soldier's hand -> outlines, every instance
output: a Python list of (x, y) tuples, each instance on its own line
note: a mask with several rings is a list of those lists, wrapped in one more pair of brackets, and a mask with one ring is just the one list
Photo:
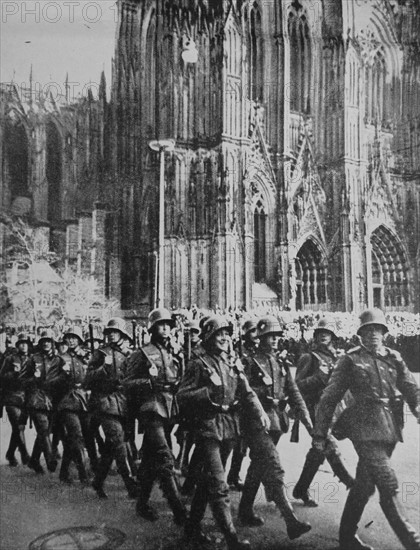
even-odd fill
[(266, 431), (270, 430), (271, 422), (266, 412), (264, 410), (261, 417), (262, 424), (264, 428), (265, 432)]
[(325, 446), (326, 444), (325, 439), (317, 437), (313, 437), (312, 443), (312, 447), (316, 450), (322, 452), (326, 451), (325, 450)]

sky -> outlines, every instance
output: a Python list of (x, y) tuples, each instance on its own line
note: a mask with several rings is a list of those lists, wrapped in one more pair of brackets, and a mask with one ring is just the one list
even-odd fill
[(34, 86), (40, 89), (52, 86), (59, 92), (65, 93), (65, 79), (68, 72), (71, 94), (74, 98), (86, 94), (91, 81), (93, 91), (99, 82), (101, 71), (104, 69), (109, 90), (111, 79), (111, 60), (114, 55), (115, 35), (117, 16), (116, 0), (59, 0), (55, 1), (43, 0), (0, 0), (1, 19), (0, 24), (0, 82), (13, 82), (29, 85), (29, 76), (32, 64)]

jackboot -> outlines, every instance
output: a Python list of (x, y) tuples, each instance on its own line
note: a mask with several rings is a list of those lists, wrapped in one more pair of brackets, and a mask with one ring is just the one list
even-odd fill
[(335, 476), (337, 476), (340, 482), (342, 482), (349, 490), (353, 486), (355, 481), (346, 468), (343, 463), (341, 459), (340, 455), (336, 454), (326, 455), (326, 457), (329, 463)]
[(83, 447), (79, 447), (75, 448), (73, 454), (77, 469), (78, 470), (79, 480), (82, 484), (86, 485), (89, 479), (87, 474), (86, 465), (85, 455)]
[(309, 523), (300, 521), (297, 517), (287, 496), (284, 485), (279, 485), (273, 488), (274, 501), (279, 509), (286, 523), (288, 537), (292, 540), (297, 538), (311, 530), (311, 526)]
[(44, 474), (44, 470), (40, 463), (41, 451), (41, 446), (37, 435), (33, 448), (32, 453), (32, 454), (28, 463), (27, 466), (32, 469), (37, 473), (40, 474)]
[(67, 484), (71, 484), (72, 483), (72, 479), (70, 478), (69, 471), (71, 461), (72, 457), (70, 449), (65, 446), (63, 453), (63, 455), (59, 476), (60, 481)]
[(18, 466), (18, 462), (16, 458), (15, 457), (15, 452), (18, 446), (18, 437), (15, 431), (13, 430), (11, 434), (10, 439), (9, 446), (5, 456), (6, 460), (9, 462), (9, 466), (14, 467)]
[(310, 507), (316, 507), (319, 505), (310, 497), (309, 488), (319, 468), (324, 461), (324, 456), (320, 453), (311, 448), (307, 454), (303, 469), (299, 479), (293, 491), (293, 496), (295, 499), (299, 499), (303, 501), (305, 506)]
[(365, 507), (369, 499), (369, 495), (363, 494), (358, 491), (351, 489), (347, 498), (340, 523), (339, 536), (340, 550), (374, 550), (371, 546), (364, 544), (356, 534), (357, 532), (358, 524), (362, 516)]
[(205, 545), (211, 542), (211, 538), (204, 533), (201, 527), (201, 522), (204, 517), (207, 505), (207, 491), (205, 483), (199, 483), (194, 494), (191, 504), (189, 517), (185, 523), (184, 532), (186, 539), (200, 548)]
[(180, 526), (185, 524), (187, 517), (187, 513), (185, 507), (180, 498), (178, 487), (175, 479), (174, 475), (166, 477), (163, 477), (161, 481), (161, 487), (164, 494), (168, 501), (170, 507), (173, 513), (174, 519), (175, 524)]
[(39, 437), (39, 442), (47, 464), (47, 469), (51, 472), (55, 472), (58, 464), (57, 459), (53, 454), (52, 449), (51, 442), (48, 434), (44, 434)]
[(229, 499), (225, 497), (226, 498), (219, 498), (211, 503), (211, 506), (214, 518), (217, 524), (224, 536), (229, 550), (250, 550), (251, 546), (248, 540), (239, 541), (238, 535), (234, 526), (231, 515)]
[(108, 498), (103, 488), (103, 485), (113, 461), (113, 455), (107, 450), (101, 457), (99, 461), (98, 466), (96, 470), (94, 479), (92, 483), (92, 486), (95, 490), (97, 494), (100, 499), (106, 499)]
[(254, 502), (259, 488), (260, 483), (255, 479), (250, 480), (248, 475), (245, 481), (239, 506), (238, 513), (238, 517), (241, 523), (246, 526), (253, 527), (261, 526), (265, 523), (263, 518), (255, 513), (253, 509)]
[(420, 550), (420, 536), (407, 520), (405, 516), (405, 510), (397, 494), (393, 495), (381, 496), (380, 501), (381, 507), (389, 523), (400, 540), (406, 550)]
[(28, 453), (26, 445), (25, 432), (24, 433), (25, 427), (23, 426), (19, 428), (19, 434), (17, 442), (18, 444), (19, 451), (21, 456), (21, 460), (23, 465), (27, 465), (30, 459), (29, 453)]
[(132, 475), (129, 465), (126, 453), (126, 447), (125, 443), (116, 449), (115, 457), (118, 471), (122, 478), (125, 486), (127, 490), (128, 495), (130, 499), (137, 499), (138, 495), (138, 486), (135, 479)]
[(159, 515), (156, 509), (151, 505), (149, 503), (150, 496), (152, 491), (155, 479), (155, 474), (151, 470), (142, 468), (142, 464), (137, 474), (138, 490), (138, 496), (136, 504), (136, 511), (137, 515), (149, 521), (154, 522), (159, 519)]
[(243, 449), (242, 451), (243, 443), (238, 441), (233, 451), (230, 470), (229, 471), (227, 479), (227, 483), (232, 490), (242, 491), (244, 486), (243, 482), (239, 478), (239, 476), (244, 456)]

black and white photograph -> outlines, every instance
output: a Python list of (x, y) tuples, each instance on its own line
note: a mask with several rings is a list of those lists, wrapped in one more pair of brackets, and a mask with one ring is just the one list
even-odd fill
[(420, 550), (420, 0), (0, 0), (0, 550)]

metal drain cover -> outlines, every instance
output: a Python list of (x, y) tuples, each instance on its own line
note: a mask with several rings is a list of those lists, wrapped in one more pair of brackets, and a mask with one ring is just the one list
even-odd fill
[(29, 550), (114, 550), (124, 542), (126, 535), (117, 529), (105, 527), (81, 526), (83, 527), (73, 527), (50, 532), (39, 537), (30, 543)]

